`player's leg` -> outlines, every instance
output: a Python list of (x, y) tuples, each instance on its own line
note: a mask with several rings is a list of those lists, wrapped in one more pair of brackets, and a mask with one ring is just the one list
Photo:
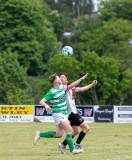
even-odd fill
[(88, 125), (84, 120), (83, 123), (80, 124), (79, 127), (82, 128), (82, 131), (80, 132), (75, 144), (74, 144), (76, 149), (80, 148), (79, 149), (81, 148), (80, 144), (84, 138), (86, 134), (89, 130), (89, 126)]
[(72, 152), (74, 154), (82, 153), (84, 151), (81, 149), (78, 150), (74, 149), (74, 146), (72, 136), (72, 129), (68, 120), (66, 120), (59, 124), (60, 128), (61, 126), (66, 132), (66, 140), (69, 147), (71, 153)]
[(56, 123), (56, 138), (61, 138), (62, 137), (64, 133), (64, 129), (58, 125)]
[(34, 146), (36, 144), (38, 140), (42, 137), (49, 138), (55, 138), (56, 136), (56, 132), (55, 131), (51, 131), (45, 132), (36, 131), (35, 137), (34, 140)]
[[(82, 117), (81, 118), (80, 114), (76, 113), (72, 113), (68, 116), (70, 117), (68, 118), (72, 126), (74, 126), (73, 129), (74, 129), (73, 136), (77, 135), (78, 133), (80, 134), (79, 135), (77, 139), (76, 143), (74, 143), (75, 148), (77, 149), (81, 149), (81, 148), (80, 144), (82, 140), (88, 131), (89, 129), (89, 127)], [(78, 126), (82, 128), (82, 131), (80, 133), (79, 132)], [(75, 127), (76, 126), (78, 127)]]
[(68, 120), (66, 120), (64, 121), (58, 125), (66, 131), (66, 140), (68, 144), (69, 148), (71, 152), (74, 150), (74, 146), (72, 138), (72, 129)]
[[(55, 131), (42, 132), (36, 131), (36, 132), (34, 140), (34, 144), (36, 144), (38, 140), (42, 137), (47, 138), (58, 138), (62, 137), (62, 135), (63, 129), (61, 128), (56, 128), (57, 130), (57, 135)], [(51, 115), (53, 116), (54, 121), (56, 124), (57, 126), (62, 120), (62, 118), (67, 119), (66, 117), (60, 116), (60, 114), (59, 113)], [(60, 130), (60, 134), (59, 132)]]
[(79, 127), (74, 125), (73, 127), (72, 125), (73, 131), (72, 133), (73, 137), (74, 137), (80, 133)]
[(56, 136), (56, 132), (54, 131), (50, 131), (44, 132), (36, 131), (36, 132), (34, 140), (34, 146), (36, 144), (40, 137), (41, 139), (41, 137), (48, 138), (55, 138)]
[[(74, 138), (78, 133), (79, 135), (79, 127), (74, 125), (73, 127), (72, 125), (73, 130), (72, 134), (72, 138)], [(59, 143), (59, 147), (62, 148), (64, 148), (65, 150), (67, 143), (66, 138), (63, 142)]]
[[(68, 120), (69, 118), (70, 123), (73, 128), (72, 138), (79, 133), (79, 127), (78, 126), (85, 121), (84, 120), (77, 112), (76, 114), (72, 113), (70, 114)], [(64, 148), (65, 149), (67, 144), (67, 140), (66, 139), (61, 143), (59, 143), (59, 147), (62, 148)], [(74, 143), (75, 148), (81, 150), (81, 148), (80, 144)]]

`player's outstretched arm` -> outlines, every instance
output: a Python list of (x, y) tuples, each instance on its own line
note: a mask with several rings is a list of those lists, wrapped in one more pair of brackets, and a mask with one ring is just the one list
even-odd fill
[(87, 90), (91, 88), (97, 84), (99, 82), (96, 80), (95, 79), (92, 83), (86, 86), (82, 87), (76, 87), (76, 92), (82, 92)]
[(51, 111), (51, 110), (50, 106), (46, 103), (44, 99), (43, 98), (40, 102), (40, 106), (41, 104), (44, 108), (45, 106), (46, 111)]
[(68, 84), (68, 89), (70, 89), (78, 85), (82, 80), (86, 79), (86, 78), (88, 75), (88, 73), (86, 74), (82, 77), (76, 81), (72, 83), (69, 85)]

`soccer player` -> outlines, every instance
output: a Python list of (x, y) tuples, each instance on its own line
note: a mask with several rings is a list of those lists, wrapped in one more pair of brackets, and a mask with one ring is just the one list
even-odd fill
[[(74, 92), (81, 92), (85, 91), (89, 89), (97, 84), (97, 80), (95, 80), (90, 84), (86, 86), (80, 87), (74, 87), (71, 89), (68, 88), (70, 87), (67, 87), (68, 82), (67, 78), (63, 73), (59, 73), (58, 75), (60, 78), (65, 88), (67, 88), (66, 92), (66, 101), (68, 109), (68, 116), (69, 114), (68, 118), (73, 129), (72, 138), (74, 138), (78, 133), (79, 135), (77, 139), (75, 144), (74, 142), (74, 145), (76, 149), (81, 149), (81, 145), (80, 144), (83, 139), (88, 131), (89, 131), (89, 127), (87, 123), (84, 120), (77, 112), (77, 111), (74, 98), (73, 93)], [(66, 148), (67, 142), (66, 140), (65, 140), (61, 143), (59, 143), (59, 146), (64, 153)], [(82, 130), (79, 134), (79, 126)]]
[[(65, 90), (66, 90), (64, 86), (63, 86), (61, 81), (59, 77), (55, 74), (51, 76), (50, 75), (49, 80), (53, 86), (48, 93), (44, 96), (40, 102), (41, 105), (45, 107), (46, 111), (51, 111), (52, 109), (52, 115), (54, 120), (56, 124), (56, 132), (54, 131), (42, 132), (36, 131), (36, 134), (34, 140), (34, 144), (36, 144), (40, 137), (55, 138), (61, 138), (65, 130), (66, 133), (66, 140), (68, 144), (71, 153), (72, 152), (73, 154), (77, 154), (82, 152), (84, 150), (80, 149), (81, 150), (74, 149), (74, 146), (72, 138), (72, 127), (71, 127), (67, 117), (68, 117), (67, 107), (66, 102), (66, 95)], [(69, 89), (70, 89), (77, 85), (78, 84), (87, 77), (87, 74), (85, 75), (76, 81), (66, 87)], [(50, 101), (52, 108), (51, 110), (50, 106), (46, 103), (46, 101)]]

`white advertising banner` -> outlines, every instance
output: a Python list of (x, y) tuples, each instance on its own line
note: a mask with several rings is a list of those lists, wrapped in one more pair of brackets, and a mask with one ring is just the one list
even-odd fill
[(114, 123), (132, 123), (132, 106), (114, 106)]
[(33, 122), (34, 120), (34, 107), (33, 105), (29, 106), (31, 105), (0, 105), (0, 122)]
[(35, 116), (34, 119), (34, 121), (43, 122), (54, 122), (53, 117), (51, 116)]

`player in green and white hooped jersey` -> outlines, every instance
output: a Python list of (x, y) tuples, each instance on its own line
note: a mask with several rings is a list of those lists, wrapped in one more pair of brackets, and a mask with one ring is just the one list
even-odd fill
[[(40, 102), (41, 105), (45, 107), (46, 111), (51, 111), (51, 110), (50, 106), (45, 102), (49, 100), (52, 106), (52, 115), (54, 120), (56, 124), (56, 133), (55, 131), (43, 132), (36, 131), (36, 134), (34, 140), (34, 144), (36, 144), (36, 143), (40, 137), (44, 137), (51, 138), (53, 137), (58, 138), (62, 137), (62, 136), (65, 130), (66, 134), (66, 140), (70, 149), (70, 151), (74, 154), (76, 154), (82, 152), (82, 150), (75, 150), (74, 147), (72, 137), (72, 129), (69, 122), (67, 118), (68, 114), (67, 111), (67, 107), (65, 98), (66, 94), (65, 95), (65, 90), (59, 77), (55, 74), (51, 76), (50, 75), (49, 79), (53, 86), (50, 90), (44, 97)], [(67, 86), (68, 89), (70, 89), (77, 85), (78, 84), (84, 79), (87, 77), (87, 74), (83, 76), (83, 77), (78, 80)]]

